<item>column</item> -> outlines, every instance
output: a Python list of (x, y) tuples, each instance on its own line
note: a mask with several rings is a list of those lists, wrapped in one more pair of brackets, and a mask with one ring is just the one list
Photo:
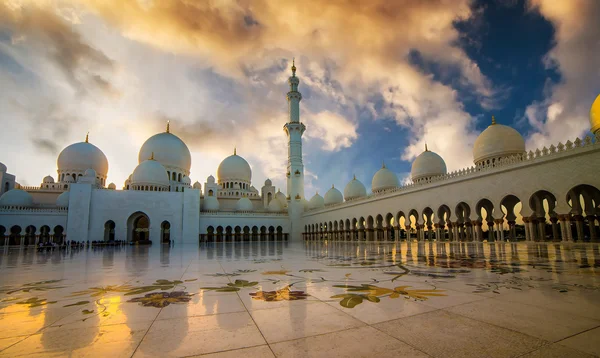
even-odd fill
[(538, 218), (537, 222), (538, 230), (538, 236), (540, 241), (542, 242), (546, 241), (546, 221), (545, 217), (543, 218)]
[(500, 241), (504, 242), (505, 240), (505, 235), (504, 228), (503, 223), (504, 225), (504, 219), (498, 219), (498, 227), (500, 231)]
[(572, 218), (575, 220), (577, 236), (577, 240), (580, 242), (583, 242), (584, 237), (583, 224), (583, 216), (579, 215), (576, 215)]
[(567, 228), (566, 219), (567, 215), (558, 215), (558, 219), (560, 224), (561, 234), (561, 240), (565, 242), (568, 241)]
[(525, 217), (523, 217), (524, 228), (525, 230), (526, 241), (530, 241), (530, 237), (529, 224), (528, 226), (529, 219)]
[(385, 227), (384, 232), (384, 241), (389, 241), (389, 229), (390, 229), (389, 227)]
[(595, 225), (596, 216), (594, 215), (588, 215), (586, 218), (588, 221), (589, 230), (590, 234), (590, 240), (591, 242), (595, 242), (597, 239), (597, 235)]
[(557, 241), (559, 238), (559, 232), (558, 217), (554, 216), (550, 218), (550, 219), (552, 226), (552, 237), (553, 235), (552, 241)]

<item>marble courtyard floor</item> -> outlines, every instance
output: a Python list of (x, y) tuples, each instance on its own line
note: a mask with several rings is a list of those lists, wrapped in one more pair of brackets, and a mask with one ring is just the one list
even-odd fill
[(443, 243), (264, 243), (225, 244), (130, 247), (41, 252), (30, 249), (0, 247), (0, 356), (141, 357), (145, 356), (276, 357), (585, 357), (600, 356), (600, 244), (520, 243)]

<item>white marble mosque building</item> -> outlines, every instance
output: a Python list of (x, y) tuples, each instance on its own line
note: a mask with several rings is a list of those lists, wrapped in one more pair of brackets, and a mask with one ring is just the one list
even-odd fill
[[(478, 136), (473, 149), (473, 166), (449, 173), (442, 157), (426, 148), (412, 163), (411, 184), (402, 185), (397, 176), (384, 166), (372, 176), (370, 195), (363, 183), (356, 177), (347, 184), (342, 192), (333, 186), (322, 198), (318, 193), (306, 200), (304, 190), (304, 168), (302, 158), (302, 136), (307, 127), (300, 121), (298, 79), (293, 65), (288, 91), (289, 119), (283, 128), (288, 138), (287, 188), (279, 190), (267, 179), (259, 190), (253, 185), (251, 168), (247, 161), (235, 152), (220, 163), (216, 178), (210, 175), (203, 184), (190, 178), (191, 154), (185, 143), (167, 128), (146, 140), (139, 152), (139, 163), (120, 190), (114, 183), (106, 184), (109, 162), (103, 152), (87, 140), (67, 146), (57, 158), (57, 177), (46, 176), (39, 187), (20, 186), (4, 164), (0, 164), (0, 245), (32, 245), (43, 242), (124, 240), (130, 242), (151, 240), (156, 243), (171, 240), (182, 243), (281, 240), (389, 241), (410, 238), (415, 240), (488, 241), (524, 239), (530, 241), (597, 241), (600, 212), (600, 95), (594, 102), (590, 111), (591, 131), (595, 135), (542, 148), (526, 149), (523, 137), (513, 128), (493, 122)], [(525, 225), (523, 238), (517, 234), (516, 223)]]

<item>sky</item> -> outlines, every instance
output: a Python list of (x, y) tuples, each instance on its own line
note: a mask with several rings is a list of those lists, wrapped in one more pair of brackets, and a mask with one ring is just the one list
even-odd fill
[(21, 185), (39, 185), (46, 174), (56, 177), (56, 157), (65, 146), (83, 140), (89, 130), (90, 141), (105, 153), (109, 162), (108, 181), (120, 188), (138, 163), (137, 154), (144, 141), (170, 124), (171, 132), (183, 139), (192, 153), (191, 179), (202, 183), (234, 149), (252, 165), (254, 186), (260, 188), (267, 177), (284, 191), (288, 143), (282, 126), (287, 122), (287, 94), (291, 60), (295, 58), (302, 96), (301, 120), (307, 127), (303, 140), (306, 197), (328, 190), (332, 184), (341, 189), (355, 176), (370, 190), (372, 176), (384, 162), (404, 183), (409, 176), (412, 161), (426, 146), (443, 157), (450, 171), (473, 165), (472, 145), (479, 133), (489, 125), (493, 114), (498, 122), (516, 128), (525, 138), (528, 151), (589, 134), (589, 108), (600, 90), (600, 0), (411, 1), (407, 0), (256, 1), (124, 0), (0, 0), (0, 159)]

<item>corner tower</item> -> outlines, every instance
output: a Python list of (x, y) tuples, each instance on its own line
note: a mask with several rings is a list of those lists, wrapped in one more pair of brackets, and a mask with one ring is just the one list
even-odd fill
[(299, 104), (302, 98), (301, 94), (298, 90), (299, 79), (295, 74), (296, 72), (295, 61), (293, 61), (292, 69), (292, 76), (287, 80), (290, 86), (290, 90), (287, 94), (289, 117), (288, 122), (283, 126), (288, 138), (288, 155), (287, 178), (287, 192), (288, 200), (304, 199), (304, 170), (302, 156), (302, 136), (306, 128), (304, 124), (300, 122), (299, 109)]

